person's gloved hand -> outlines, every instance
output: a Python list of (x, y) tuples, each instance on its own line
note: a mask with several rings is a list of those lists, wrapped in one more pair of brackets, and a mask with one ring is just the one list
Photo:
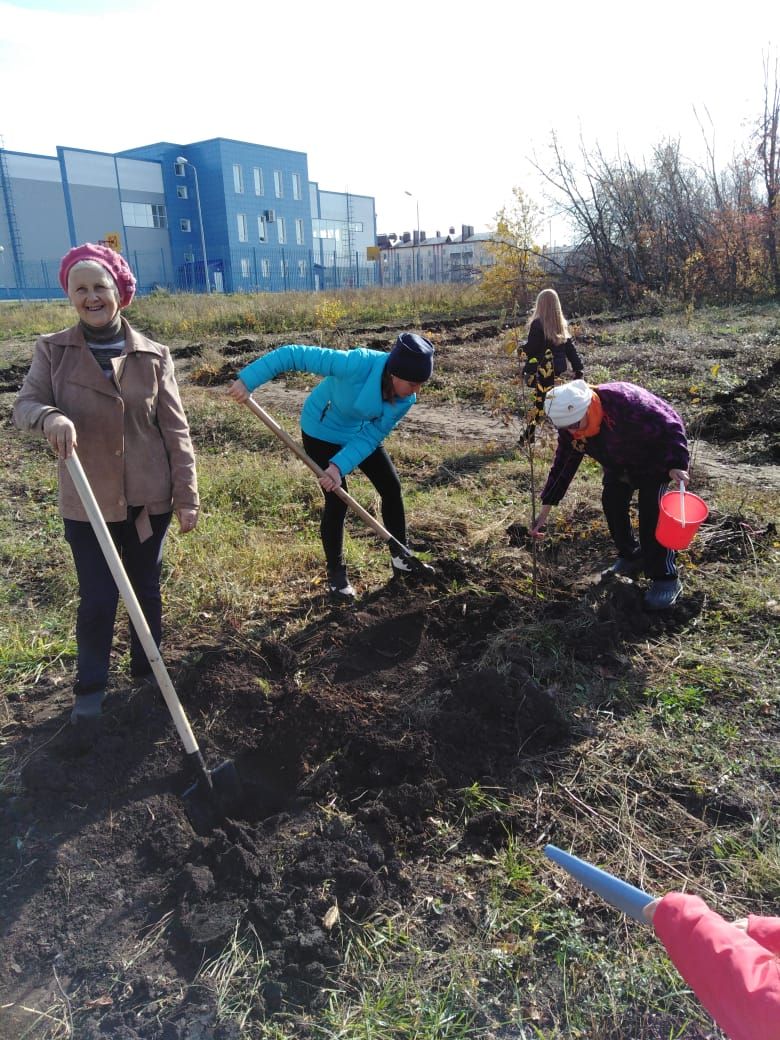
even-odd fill
[(75, 427), (71, 420), (61, 413), (55, 412), (47, 414), (43, 422), (43, 432), (50, 445), (60, 459), (64, 460), (70, 456), (77, 444), (77, 437)]

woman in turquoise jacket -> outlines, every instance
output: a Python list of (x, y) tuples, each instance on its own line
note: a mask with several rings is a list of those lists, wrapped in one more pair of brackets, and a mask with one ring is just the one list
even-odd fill
[[(430, 378), (433, 370), (434, 346), (425, 338), (412, 332), (402, 333), (389, 353), (361, 348), (346, 351), (303, 345), (283, 345), (244, 367), (227, 392), (236, 401), (244, 404), (252, 391), (283, 372), (302, 371), (324, 376), (305, 400), (300, 419), (304, 449), (325, 472), (320, 480), (325, 499), (320, 528), (328, 572), (328, 588), (332, 595), (349, 599), (356, 595), (347, 575), (343, 547), (346, 504), (333, 491), (340, 486), (347, 490), (346, 476), (357, 467), (367, 476), (380, 495), (383, 525), (398, 542), (406, 545), (406, 521), (399, 476), (382, 442), (411, 408), (422, 385)], [(392, 557), (393, 574), (399, 576), (411, 570), (402, 557)]]

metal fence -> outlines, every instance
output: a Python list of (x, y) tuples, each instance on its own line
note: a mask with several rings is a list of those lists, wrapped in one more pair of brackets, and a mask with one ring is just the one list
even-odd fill
[[(322, 263), (312, 250), (301, 247), (248, 247), (209, 254), (208, 262), (209, 285), (212, 292), (241, 293), (339, 290), (337, 289), (405, 285), (417, 282), (470, 282), (479, 277), (479, 269), (465, 266), (438, 255), (431, 258), (387, 255), (375, 261), (366, 261), (358, 251), (351, 257), (334, 254)], [(136, 277), (138, 293), (142, 295), (158, 290), (173, 292), (202, 293), (206, 291), (203, 260), (192, 257), (174, 266), (165, 250), (143, 251), (132, 250), (126, 257)], [(16, 263), (0, 270), (0, 300), (57, 299), (63, 295), (58, 278), (60, 257)]]

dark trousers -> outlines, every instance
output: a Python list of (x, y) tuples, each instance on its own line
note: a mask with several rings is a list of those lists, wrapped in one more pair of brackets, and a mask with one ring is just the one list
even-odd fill
[[(381, 497), (381, 510), (384, 526), (395, 539), (406, 545), (406, 520), (400, 482), (397, 472), (384, 447), (380, 446), (360, 464), (359, 468), (368, 478)], [(320, 532), (328, 569), (344, 564), (343, 542), (345, 517), (348, 507), (334, 492), (323, 493), (325, 502), (321, 517)], [(305, 452), (324, 470), (342, 446), (311, 437), (304, 432), (302, 436)], [(347, 491), (347, 481), (343, 478), (342, 487)]]
[[(660, 497), (668, 490), (668, 478), (649, 477), (640, 481), (614, 471), (605, 470), (603, 478), (602, 505), (610, 533), (621, 557), (629, 558), (642, 552), (645, 575), (652, 580), (677, 577), (674, 551), (667, 549), (656, 540), (655, 533), (659, 512)], [(629, 510), (634, 490), (638, 490), (639, 535), (638, 541), (631, 525)]]
[[(78, 579), (79, 593), (76, 628), (77, 654), (77, 672), (74, 691), (77, 695), (101, 691), (106, 687), (119, 591), (90, 523), (64, 519), (65, 537), (71, 549)], [(152, 535), (143, 542), (139, 541), (134, 520), (140, 510), (134, 508), (126, 521), (109, 523), (108, 528), (156, 644), (161, 645), (162, 611), (160, 585), (163, 545), (172, 513), (150, 516)], [(131, 623), (130, 628), (130, 657), (131, 673), (135, 676), (146, 675), (150, 669), (144, 650)]]

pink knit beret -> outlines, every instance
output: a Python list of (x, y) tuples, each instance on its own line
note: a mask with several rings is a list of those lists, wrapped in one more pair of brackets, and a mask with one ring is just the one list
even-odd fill
[(69, 250), (62, 259), (59, 271), (60, 284), (67, 295), (68, 289), (68, 276), (71, 269), (78, 262), (89, 260), (98, 262), (112, 276), (119, 293), (119, 304), (121, 308), (127, 307), (135, 296), (136, 280), (130, 267), (122, 255), (109, 247), (91, 243), (86, 243)]

